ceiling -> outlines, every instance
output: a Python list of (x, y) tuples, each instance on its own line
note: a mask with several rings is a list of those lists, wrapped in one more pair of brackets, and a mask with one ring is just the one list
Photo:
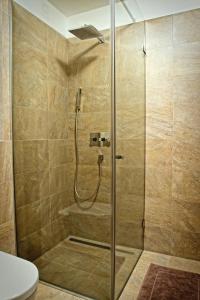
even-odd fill
[[(200, 0), (124, 0), (127, 4), (130, 10), (133, 15), (137, 15), (138, 13), (135, 8), (140, 11), (139, 13), (143, 15), (143, 19), (149, 19), (167, 15), (184, 11), (191, 10), (196, 8), (200, 8)], [(110, 1), (108, 0), (47, 0), (55, 7), (67, 17), (75, 15), (109, 5)], [(120, 2), (120, 0), (116, 0), (116, 2)]]
[[(200, 8), (200, 0), (136, 0), (144, 17), (145, 20), (159, 17), (177, 13), (181, 12), (198, 8)], [(129, 0), (130, 3), (135, 0)]]
[[(48, 1), (64, 14), (67, 17), (85, 12), (102, 7), (109, 5), (110, 1), (108, 0), (48, 0)], [(118, 3), (121, 0), (117, 0)]]

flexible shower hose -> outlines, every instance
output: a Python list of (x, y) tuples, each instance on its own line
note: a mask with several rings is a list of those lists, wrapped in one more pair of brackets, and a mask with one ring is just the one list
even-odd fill
[[(100, 154), (99, 153), (97, 162), (98, 166), (98, 178), (97, 185), (94, 192), (88, 197), (85, 198), (80, 195), (78, 191), (78, 183), (79, 163), (79, 158), (78, 139), (78, 126), (79, 114), (80, 110), (78, 109), (76, 109), (75, 120), (75, 155), (76, 165), (75, 169), (74, 186), (74, 197), (78, 207), (83, 210), (87, 210), (91, 208), (95, 204), (99, 190), (101, 182), (102, 174), (102, 166), (103, 158), (104, 160), (103, 154)], [(82, 203), (87, 201), (91, 201), (91, 204), (87, 206), (82, 206)]]

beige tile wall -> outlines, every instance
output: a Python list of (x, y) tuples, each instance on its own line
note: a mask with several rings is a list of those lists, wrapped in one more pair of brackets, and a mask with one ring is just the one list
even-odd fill
[(18, 243), (19, 255), (29, 259), (34, 259), (68, 236), (70, 229), (68, 219), (61, 216), (58, 211), (69, 205), (67, 194), (68, 166), (67, 141), (68, 137), (67, 128), (67, 104), (68, 82), (67, 68), (68, 52), (68, 44), (66, 40), (53, 30), (21, 7), (15, 4), (13, 14), (13, 34), (14, 88), (14, 153), (15, 187)]
[(0, 4), (0, 250), (11, 253), (15, 253), (15, 239), (14, 216), (13, 184), (12, 159), (12, 127), (11, 123), (12, 115), (11, 92), (10, 87), (11, 82), (10, 71), (10, 66), (11, 62), (10, 57), (10, 18), (11, 10), (9, 1), (1, 1)]
[[(62, 218), (57, 216), (61, 207), (73, 204), (74, 147), (73, 141), (75, 95), (78, 87), (83, 87), (82, 108), (80, 124), (80, 147), (81, 151), (80, 188), (84, 196), (92, 193), (96, 180), (96, 169), (97, 151), (88, 147), (90, 131), (110, 131), (109, 43), (99, 46), (95, 42), (67, 43), (56, 33), (27, 13), (17, 10), (14, 20), (18, 25), (15, 29), (15, 36), (20, 44), (16, 52), (16, 69), (14, 78), (18, 83), (15, 90), (15, 151), (17, 151), (16, 172), (16, 193), (18, 212), (26, 218), (18, 218), (22, 236), (20, 240), (24, 255), (33, 249), (40, 249), (36, 255), (33, 251), (32, 257), (40, 255), (42, 251), (52, 246), (51, 239), (53, 233), (56, 238), (61, 228), (69, 228), (69, 233), (102, 241), (110, 241), (110, 217), (103, 220), (92, 216), (70, 215), (71, 230), (67, 219), (67, 226)], [(198, 131), (199, 117), (199, 10), (148, 21), (146, 25), (147, 33), (146, 85), (147, 91), (147, 115), (146, 176), (146, 217), (145, 249), (198, 259), (199, 255), (199, 179), (199, 135)], [(141, 218), (143, 193), (143, 155), (144, 145), (143, 141), (144, 127), (143, 111), (144, 97), (144, 65), (141, 49), (142, 42), (141, 37), (142, 23), (122, 28), (117, 41), (120, 50), (117, 54), (118, 64), (117, 68), (118, 72), (118, 151), (126, 156), (124, 160), (118, 163), (118, 197), (119, 243), (130, 245), (139, 232), (138, 242), (141, 236), (138, 226)], [(103, 177), (102, 186), (97, 201), (110, 204), (110, 149), (104, 149), (105, 159), (103, 167)], [(126, 235), (130, 225), (136, 229), (131, 236)], [(34, 219), (29, 226), (24, 227), (25, 221)], [(70, 95), (66, 103), (66, 92)], [(55, 242), (63, 238), (62, 234)], [(36, 220), (40, 227), (35, 227)], [(59, 46), (65, 42), (65, 47)]]
[(147, 68), (146, 72), (147, 88), (147, 138), (146, 161), (146, 216), (145, 249), (151, 250), (188, 258), (200, 259), (200, 224), (199, 220), (200, 212), (199, 194), (200, 190), (200, 167), (200, 136), (199, 132), (200, 118), (200, 9), (149, 21), (146, 24), (147, 44)]

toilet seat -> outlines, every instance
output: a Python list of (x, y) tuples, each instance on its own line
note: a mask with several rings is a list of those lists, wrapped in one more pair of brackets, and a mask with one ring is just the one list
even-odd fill
[(31, 296), (37, 288), (39, 277), (38, 271), (36, 267), (33, 263), (9, 254), (0, 251), (0, 300), (24, 300)]

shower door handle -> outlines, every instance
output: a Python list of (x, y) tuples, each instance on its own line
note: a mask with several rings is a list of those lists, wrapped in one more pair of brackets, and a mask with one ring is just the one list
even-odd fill
[(121, 155), (117, 155), (116, 154), (115, 159), (119, 159), (118, 160), (125, 158)]

